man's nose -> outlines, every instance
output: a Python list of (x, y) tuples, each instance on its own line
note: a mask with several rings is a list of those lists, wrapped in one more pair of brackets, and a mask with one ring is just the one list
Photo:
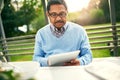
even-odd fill
[(56, 20), (61, 20), (61, 17), (58, 15), (56, 18)]

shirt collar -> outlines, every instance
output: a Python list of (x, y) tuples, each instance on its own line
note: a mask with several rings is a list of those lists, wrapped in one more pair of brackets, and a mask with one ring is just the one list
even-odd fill
[(55, 26), (51, 25), (53, 24), (50, 24), (50, 28), (53, 34), (54, 35), (59, 38), (59, 37), (63, 35), (66, 30), (67, 30), (68, 24), (67, 23), (60, 29), (62, 30), (57, 30), (59, 29), (55, 28)]
[[(62, 32), (64, 28), (65, 32), (68, 26), (66, 25), (68, 25), (67, 21), (66, 23), (61, 29)], [(58, 31), (58, 29), (52, 24), (50, 24), (51, 27), (53, 31)]]

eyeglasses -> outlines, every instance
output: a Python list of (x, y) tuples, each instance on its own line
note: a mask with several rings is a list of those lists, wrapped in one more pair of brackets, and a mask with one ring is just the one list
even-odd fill
[(64, 12), (62, 12), (58, 14), (54, 12), (53, 13), (49, 13), (49, 15), (53, 18), (57, 18), (58, 16), (62, 18), (65, 17), (66, 17), (67, 14)]

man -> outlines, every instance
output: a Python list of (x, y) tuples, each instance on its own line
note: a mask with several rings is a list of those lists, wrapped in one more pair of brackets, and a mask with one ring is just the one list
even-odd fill
[(71, 22), (67, 22), (66, 19), (67, 13), (68, 13), (66, 4), (65, 3), (63, 0), (50, 0), (48, 3), (47, 7), (47, 11), (46, 13), (50, 20), (50, 24), (47, 25), (39, 30), (36, 35), (35, 42), (35, 46), (33, 59), (34, 61), (38, 61), (40, 64), (40, 66), (48, 66), (48, 56), (53, 55), (57, 53), (69, 52), (73, 51), (80, 50), (80, 53), (77, 59), (74, 59), (69, 62), (65, 62), (64, 65), (65, 66), (69, 66), (84, 65), (89, 64), (92, 60), (92, 53), (90, 49), (90, 46), (88, 38), (86, 32), (83, 28), (83, 27), (77, 24)]

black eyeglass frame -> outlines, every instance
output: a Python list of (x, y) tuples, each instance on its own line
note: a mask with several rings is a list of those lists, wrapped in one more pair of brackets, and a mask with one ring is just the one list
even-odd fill
[(66, 12), (62, 12), (58, 14), (54, 12), (50, 13), (51, 12), (48, 12), (49, 16), (53, 18), (57, 18), (58, 16), (62, 18), (66, 17), (67, 15), (67, 13)]

